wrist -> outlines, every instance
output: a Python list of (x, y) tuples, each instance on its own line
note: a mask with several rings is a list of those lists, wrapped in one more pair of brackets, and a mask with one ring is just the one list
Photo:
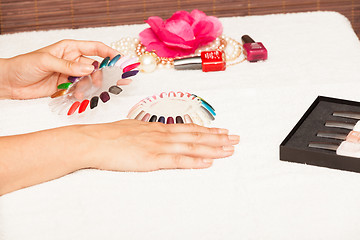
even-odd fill
[(80, 130), (85, 125), (72, 125), (53, 129), (58, 132), (54, 133), (59, 137), (56, 138), (58, 142), (55, 146), (56, 146), (56, 153), (60, 160), (65, 161), (64, 164), (68, 165), (68, 171), (72, 171), (71, 172), (86, 168), (93, 168), (93, 165), (88, 157), (88, 153), (91, 148), (85, 139)]
[(0, 57), (0, 67), (1, 65), (0, 72), (0, 99), (8, 99), (12, 97), (11, 91), (11, 87), (9, 77), (9, 59), (1, 59)]

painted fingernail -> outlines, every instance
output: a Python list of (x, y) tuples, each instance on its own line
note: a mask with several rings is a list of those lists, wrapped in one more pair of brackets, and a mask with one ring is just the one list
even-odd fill
[(90, 109), (92, 109), (96, 107), (97, 107), (99, 98), (98, 96), (95, 96), (91, 98), (90, 105)]
[(179, 124), (183, 124), (184, 122), (181, 116), (177, 116), (176, 119), (176, 123)]
[(105, 57), (107, 58), (104, 58), (102, 62), (101, 61), (99, 69), (103, 68), (103, 67), (107, 66), (108, 63), (110, 59), (110, 57)]
[(158, 122), (165, 123), (165, 119), (162, 115), (158, 120)]
[(174, 124), (174, 119), (172, 117), (168, 117), (167, 120), (166, 124)]
[(146, 115), (140, 120), (146, 122), (149, 120), (150, 116), (150, 114), (148, 113), (144, 114)]
[(136, 75), (139, 71), (140, 70), (135, 70), (126, 72), (125, 71), (122, 75), (123, 80), (124, 78), (128, 78)]
[(227, 146), (223, 146), (223, 150), (226, 151), (234, 151), (234, 146), (229, 145)]
[(51, 95), (51, 98), (54, 98), (62, 96), (66, 94), (66, 89), (62, 89), (64, 90), (60, 90)]
[(236, 135), (229, 135), (228, 138), (231, 142), (238, 142), (240, 140), (240, 136)]
[(73, 83), (81, 77), (71, 76), (69, 76), (68, 79), (71, 83)]
[(134, 118), (137, 120), (141, 120), (145, 113), (146, 112), (142, 111)]
[(127, 72), (132, 70), (139, 66), (140, 64), (140, 62), (132, 64), (131, 64), (127, 66), (123, 69), (123, 72)]
[(122, 91), (123, 90), (119, 87), (114, 85), (115, 86), (111, 86), (109, 89), (109, 92), (116, 95), (120, 94)]
[(57, 86), (58, 89), (68, 89), (69, 87), (72, 83), (70, 82), (66, 83), (63, 83)]
[(120, 58), (122, 56), (119, 54), (115, 56), (108, 64), (108, 66), (112, 67), (112, 65), (113, 67)]
[(91, 64), (94, 66), (94, 70), (97, 70), (99, 67), (99, 62), (97, 61), (95, 61)]
[(110, 100), (110, 94), (109, 96), (108, 92), (102, 92), (100, 95), (100, 99), (105, 103)]
[(82, 101), (79, 108), (79, 113), (81, 113), (85, 111), (90, 101), (86, 99)]
[(80, 105), (80, 103), (81, 102), (77, 101), (73, 103), (68, 112), (67, 115), (72, 115), (77, 109)]
[(157, 116), (156, 115), (152, 115), (149, 121), (150, 122), (156, 122), (157, 118)]

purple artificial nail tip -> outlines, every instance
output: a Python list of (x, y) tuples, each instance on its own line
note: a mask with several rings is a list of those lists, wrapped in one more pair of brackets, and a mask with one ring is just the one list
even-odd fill
[(134, 76), (137, 74), (138, 74), (139, 70), (134, 70), (132, 71), (124, 72), (122, 75), (122, 79), (123, 79)]
[(110, 100), (110, 96), (109, 96), (108, 92), (102, 92), (100, 95), (100, 99), (105, 103)]
[(81, 77), (69, 76), (68, 79), (71, 83), (73, 83)]

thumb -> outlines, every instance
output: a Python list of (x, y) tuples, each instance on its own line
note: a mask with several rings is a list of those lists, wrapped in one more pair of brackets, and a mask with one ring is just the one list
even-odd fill
[(94, 66), (90, 64), (88, 64), (77, 62), (67, 60), (55, 57), (55, 56), (46, 53), (44, 57), (44, 64), (47, 69), (47, 70), (71, 76), (84, 76), (89, 74), (93, 72), (94, 68)]

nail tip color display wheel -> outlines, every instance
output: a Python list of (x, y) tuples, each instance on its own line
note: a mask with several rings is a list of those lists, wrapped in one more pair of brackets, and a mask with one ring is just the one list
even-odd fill
[(122, 92), (122, 88), (117, 85), (117, 80), (124, 80), (130, 77), (132, 77), (138, 74), (139, 70), (136, 69), (139, 65), (135, 58), (123, 57), (118, 55), (111, 59), (108, 57), (103, 59), (103, 60), (100, 64), (96, 61), (93, 63), (95, 70), (89, 75), (82, 77), (74, 77), (72, 76), (68, 78), (69, 82), (58, 85), (59, 90), (52, 95), (53, 100), (49, 104), (50, 108), (55, 112), (58, 112), (59, 115), (72, 115), (77, 112), (82, 113), (88, 109), (93, 109), (99, 106), (106, 103), (110, 100), (112, 95), (118, 95)]
[(216, 114), (214, 108), (207, 102), (203, 99), (193, 94), (188, 93), (171, 91), (167, 93), (166, 92), (143, 99), (138, 103), (129, 111), (128, 118), (135, 119), (147, 122), (159, 122), (167, 124), (194, 123), (200, 125), (206, 125), (215, 119)]

